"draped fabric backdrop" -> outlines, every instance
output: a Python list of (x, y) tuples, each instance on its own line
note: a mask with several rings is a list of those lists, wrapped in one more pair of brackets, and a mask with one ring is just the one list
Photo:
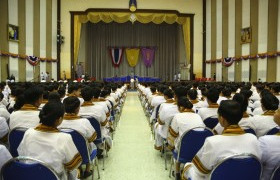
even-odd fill
[[(159, 24), (158, 25), (153, 23), (143, 24), (136, 22), (133, 24), (129, 22), (121, 24), (113, 22), (109, 23), (100, 22), (95, 24), (89, 22), (82, 27), (86, 29), (86, 33), (85, 42), (86, 40), (85, 70), (90, 76), (94, 76), (97, 80), (101, 80), (105, 77), (122, 76), (130, 75), (134, 72), (134, 75), (143, 76), (158, 77), (165, 81), (173, 80), (174, 74), (178, 72), (179, 67), (178, 52), (178, 32), (182, 32), (178, 24), (176, 23), (170, 25), (165, 23)], [(122, 62), (119, 68), (114, 68), (108, 51), (108, 47), (148, 47), (151, 46), (156, 47), (155, 56), (155, 60), (150, 68), (146, 68), (139, 54), (139, 61), (135, 68), (130, 67), (127, 61), (125, 54), (123, 56)]]

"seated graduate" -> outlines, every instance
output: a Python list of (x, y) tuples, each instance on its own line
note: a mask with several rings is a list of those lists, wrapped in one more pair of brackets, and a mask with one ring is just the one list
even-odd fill
[(9, 125), (11, 130), (14, 128), (18, 127), (29, 128), (33, 128), (39, 125), (39, 116), (38, 116), (40, 111), (38, 109), (43, 99), (42, 95), (43, 95), (43, 89), (37, 86), (34, 86), (29, 88), (25, 91), (23, 95), (17, 97), (16, 103), (14, 107), (16, 111), (13, 112), (10, 116), (10, 121)]
[(46, 86), (43, 92), (43, 99), (39, 107), (40, 111), (43, 107), (48, 101), (49, 92), (46, 88)]
[[(108, 121), (109, 123), (109, 117), (106, 117), (105, 111), (104, 110), (102, 106), (98, 105), (97, 105), (92, 102), (93, 94), (92, 88), (88, 87), (84, 87), (81, 92), (81, 94), (84, 100), (84, 102), (80, 108), (79, 115), (84, 116), (91, 116), (95, 118), (100, 123), (101, 127), (101, 134), (105, 139), (108, 150), (109, 149), (112, 147), (112, 140), (110, 135), (109, 126)], [(99, 149), (102, 147), (98, 147)]]
[[(243, 113), (243, 117), (242, 118), (239, 122), (238, 124), (242, 129), (246, 129), (251, 128), (253, 129), (252, 120), (253, 122), (254, 118), (249, 116), (249, 114), (247, 112), (248, 101), (247, 97), (240, 93), (238, 93), (234, 95), (233, 100), (239, 103), (241, 107)], [(224, 130), (224, 128), (219, 122), (214, 129), (214, 133), (217, 134), (222, 134)]]
[(91, 116), (97, 119), (101, 125), (105, 126), (107, 124), (108, 120), (108, 119), (106, 116), (106, 115), (105, 111), (103, 107), (92, 102), (93, 97), (93, 93), (92, 88), (88, 87), (84, 87), (81, 92), (81, 96), (83, 97), (84, 101), (80, 108), (79, 115), (82, 115)]
[[(261, 100), (256, 102), (253, 104), (258, 104), (258, 107), (253, 108), (252, 114), (255, 116), (256, 115), (261, 115), (265, 112), (264, 111), (262, 107)], [(261, 91), (260, 95), (261, 99), (265, 94), (273, 94), (267, 89), (265, 89)]]
[[(262, 152), (262, 156), (261, 160), (263, 165), (263, 169), (262, 178), (260, 179), (265, 180), (270, 179), (274, 169), (279, 165), (280, 159), (280, 145), (279, 147), (280, 141), (280, 133), (275, 134), (277, 135), (266, 135), (259, 138), (260, 146)], [(274, 115), (274, 120), (277, 125), (280, 126), (280, 109), (278, 109)]]
[(11, 158), (12, 160), (12, 157), (10, 153), (6, 147), (6, 146), (0, 144), (0, 155), (1, 153), (0, 160), (0, 171), (1, 169), (5, 163), (9, 161)]
[[(202, 120), (201, 117), (192, 110), (193, 106), (193, 104), (185, 97), (180, 97), (177, 103), (178, 109), (180, 113), (176, 114), (173, 118), (173, 119), (169, 128), (168, 140), (168, 144), (169, 144), (168, 148), (172, 150), (175, 148), (175, 151), (178, 151), (180, 140), (182, 135), (187, 131), (188, 131), (193, 128), (200, 127), (205, 127), (205, 125)], [(180, 180), (180, 163), (176, 161), (176, 178)]]
[(68, 90), (68, 94), (66, 95), (65, 96), (63, 100), (62, 101), (66, 98), (70, 96), (74, 96), (79, 98), (80, 102), (80, 105), (83, 104), (83, 100), (84, 102), (83, 98), (80, 97), (81, 91), (81, 85), (77, 83), (71, 83), (70, 85), (69, 83)]
[(111, 115), (110, 114), (109, 110), (107, 106), (106, 100), (103, 100), (99, 99), (100, 93), (101, 93), (101, 89), (99, 87), (95, 87), (90, 90), (93, 92), (93, 96), (92, 101), (95, 105), (97, 105), (101, 106), (106, 114), (107, 118)]
[[(0, 117), (2, 117), (6, 119), (7, 120), (9, 120), (10, 116), (10, 114), (7, 109), (6, 105), (5, 105), (2, 103), (0, 103)], [(4, 96), (2, 92), (0, 92), (0, 102), (4, 97)]]
[[(60, 129), (66, 128), (73, 129), (77, 131), (83, 135), (88, 141), (90, 147), (89, 151), (92, 152), (92, 150), (97, 148), (93, 142), (96, 138), (97, 134), (95, 130), (90, 123), (88, 119), (78, 116), (80, 108), (80, 101), (77, 97), (73, 96), (72, 96), (65, 98), (63, 102), (65, 109), (65, 114), (62, 123), (57, 127)], [(86, 165), (86, 169), (82, 177), (84, 178), (89, 177), (92, 173), (90, 169), (90, 165), (89, 163)]]
[(257, 138), (252, 134), (244, 132), (238, 125), (243, 115), (240, 105), (238, 102), (231, 100), (222, 101), (218, 110), (218, 118), (220, 123), (225, 129), (222, 135), (211, 136), (206, 139), (204, 144), (193, 159), (191, 163), (186, 163), (183, 172), (182, 179), (186, 179), (199, 180), (209, 179), (209, 176), (214, 167), (225, 158), (232, 155), (245, 153), (252, 154), (259, 158), (261, 157), (260, 149)]
[(184, 133), (189, 130), (196, 127), (205, 127), (205, 125), (199, 115), (194, 113), (192, 109), (192, 103), (185, 97), (180, 97), (177, 103), (178, 109), (180, 113), (176, 114), (175, 115), (172, 120), (171, 124), (169, 128), (168, 140), (169, 146), (169, 147), (172, 151), (173, 149), (178, 150), (178, 147), (180, 139), (183, 134)]
[(253, 126), (252, 126), (256, 133), (257, 137), (263, 136), (264, 135), (270, 130), (273, 128), (279, 126), (274, 122), (273, 118), (273, 114), (274, 116), (276, 110), (278, 109), (279, 101), (273, 94), (269, 93), (266, 93), (262, 95), (261, 104), (262, 104), (262, 108), (264, 112), (262, 115), (256, 115), (255, 114), (254, 119), (252, 122)]
[[(280, 145), (279, 147), (280, 141), (280, 133), (275, 134), (277, 135), (266, 135), (259, 138), (260, 146), (262, 153), (262, 157), (261, 159), (263, 166), (262, 180), (266, 180), (270, 179), (274, 169), (279, 165), (280, 159)], [(280, 109), (278, 109), (274, 115), (274, 122), (280, 126)]]
[(164, 97), (166, 101), (167, 102), (162, 103), (159, 110), (159, 116), (157, 120), (157, 122), (154, 127), (155, 129), (155, 144), (154, 148), (157, 150), (162, 150), (163, 140), (165, 138), (167, 138), (168, 129), (171, 122), (175, 114), (179, 113), (177, 106), (175, 103), (174, 98), (173, 100), (174, 95), (173, 91), (170, 89), (166, 89), (164, 92)]
[(103, 89), (100, 94), (99, 100), (106, 102), (107, 106), (110, 112), (112, 109), (112, 104), (111, 103), (107, 98), (109, 95), (110, 94), (108, 90), (107, 89)]
[(232, 91), (231, 88), (225, 87), (226, 88), (222, 89), (221, 94), (219, 97), (218, 101), (216, 102), (219, 104), (220, 104), (222, 100), (230, 100), (231, 99), (231, 95)]
[[(280, 101), (280, 84), (278, 83), (279, 84), (275, 84), (272, 86), (272, 90), (271, 91), (278, 99)], [(280, 107), (280, 103), (279, 104), (279, 109)]]
[(8, 142), (8, 138), (9, 128), (8, 124), (5, 118), (1, 117), (0, 118), (0, 143), (5, 144)]
[(166, 99), (164, 97), (164, 91), (169, 88), (168, 87), (164, 85), (160, 85), (157, 87), (158, 93), (152, 98), (151, 103), (151, 107), (153, 110), (152, 114), (150, 118), (150, 123), (152, 124), (154, 120), (158, 118), (158, 114), (157, 114), (156, 110), (162, 103), (166, 102)]
[(18, 148), (18, 152), (20, 156), (25, 156), (37, 159), (43, 161), (51, 167), (60, 175), (60, 179), (65, 180), (72, 179), (76, 179), (78, 173), (76, 169), (78, 168), (82, 161), (82, 158), (77, 149), (70, 134), (60, 132), (57, 128), (63, 120), (64, 112), (64, 108), (63, 104), (56, 102), (48, 102), (43, 108), (39, 115), (41, 125), (40, 123), (36, 128), (31, 128), (26, 131), (24, 136)]
[(203, 101), (199, 101), (197, 98), (198, 98), (197, 90), (193, 89), (190, 89), (188, 92), (187, 96), (190, 101), (193, 105), (193, 110), (196, 112), (199, 108), (203, 107), (207, 107)]
[(215, 88), (213, 87), (209, 89), (207, 93), (207, 99), (208, 107), (199, 108), (198, 113), (201, 117), (203, 121), (208, 118), (217, 118), (217, 112), (219, 105), (218, 106), (217, 101), (219, 97), (219, 91)]

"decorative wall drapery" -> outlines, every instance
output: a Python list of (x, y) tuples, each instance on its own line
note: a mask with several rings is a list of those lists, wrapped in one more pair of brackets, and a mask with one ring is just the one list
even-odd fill
[[(86, 28), (86, 37), (82, 36), (86, 43), (85, 70), (90, 76), (94, 76), (98, 80), (102, 80), (104, 77), (125, 76), (134, 74), (140, 76), (158, 77), (164, 80), (172, 80), (174, 75), (179, 70), (178, 43), (179, 38), (178, 34), (180, 27), (177, 23), (171, 25), (164, 23), (157, 25), (153, 23), (145, 24), (135, 22), (133, 25), (129, 22), (121, 24), (117, 23), (105, 23), (101, 22), (96, 24), (88, 23), (83, 25), (82, 29)], [(156, 48), (155, 53), (155, 57), (151, 67), (146, 67), (144, 63), (141, 59), (141, 57), (138, 58), (138, 62), (136, 66), (132, 68), (129, 64), (126, 55), (123, 55), (122, 62), (118, 68), (114, 68), (108, 51), (108, 47), (133, 48), (153, 47)], [(84, 60), (79, 58), (79, 62)]]
[[(191, 55), (190, 48), (190, 17), (180, 17), (176, 14), (172, 13), (144, 13), (138, 12), (134, 13), (126, 12), (89, 12), (88, 14), (76, 15), (74, 15), (74, 65), (78, 64), (77, 63), (80, 44), (81, 24), (89, 22), (94, 23), (104, 22), (107, 23), (115, 22), (120, 23), (124, 23), (130, 21), (137, 21), (144, 24), (150, 23), (159, 24), (165, 23), (169, 24), (173, 24), (175, 23), (179, 24), (183, 26), (183, 30), (184, 40), (187, 57), (188, 60), (190, 60), (190, 53)], [(136, 19), (132, 20), (131, 19), (132, 17)]]

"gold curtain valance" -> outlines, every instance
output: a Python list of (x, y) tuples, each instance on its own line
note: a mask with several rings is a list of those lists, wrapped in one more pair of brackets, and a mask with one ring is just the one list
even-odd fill
[(177, 23), (182, 25), (182, 24), (186, 23), (186, 19), (189, 17), (178, 17), (178, 15), (174, 14), (154, 13), (131, 13), (111, 12), (91, 12), (86, 15), (74, 15), (77, 16), (80, 23), (86, 23), (89, 21), (93, 23), (97, 23), (101, 21), (107, 23), (115, 22), (120, 23), (124, 23), (130, 21), (131, 15), (133, 14), (135, 18), (135, 20), (141, 23), (148, 23), (152, 22), (156, 24), (160, 24), (164, 22), (168, 23), (169, 24)]
[[(180, 17), (176, 14), (168, 13), (141, 13), (119, 12), (89, 12), (88, 14), (84, 15), (74, 15), (74, 64), (75, 66), (78, 60), (78, 55), (80, 44), (80, 42), (81, 24), (86, 23), (89, 21), (92, 23), (97, 23), (101, 22), (110, 23), (112, 22), (123, 23), (130, 21), (135, 22), (133, 21), (137, 21), (141, 23), (146, 24), (151, 22), (156, 24), (160, 24), (164, 22), (168, 24), (172, 24), (177, 23), (183, 26), (183, 32), (185, 47), (188, 61), (189, 59), (190, 61), (190, 17)], [(133, 17), (134, 19), (131, 18)]]

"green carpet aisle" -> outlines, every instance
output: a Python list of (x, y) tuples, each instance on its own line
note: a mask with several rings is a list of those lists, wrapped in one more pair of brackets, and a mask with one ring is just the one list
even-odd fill
[[(121, 119), (116, 131), (114, 138), (114, 142), (112, 150), (109, 152), (109, 156), (105, 162), (105, 171), (101, 170), (101, 180), (170, 180), (168, 177), (168, 172), (164, 168), (164, 158), (160, 158), (160, 153), (153, 149), (154, 142), (151, 138), (151, 132), (136, 92), (128, 92), (125, 104), (123, 108)], [(100, 170), (102, 165), (101, 161), (99, 161), (100, 165)], [(97, 173), (95, 177), (97, 178)]]

